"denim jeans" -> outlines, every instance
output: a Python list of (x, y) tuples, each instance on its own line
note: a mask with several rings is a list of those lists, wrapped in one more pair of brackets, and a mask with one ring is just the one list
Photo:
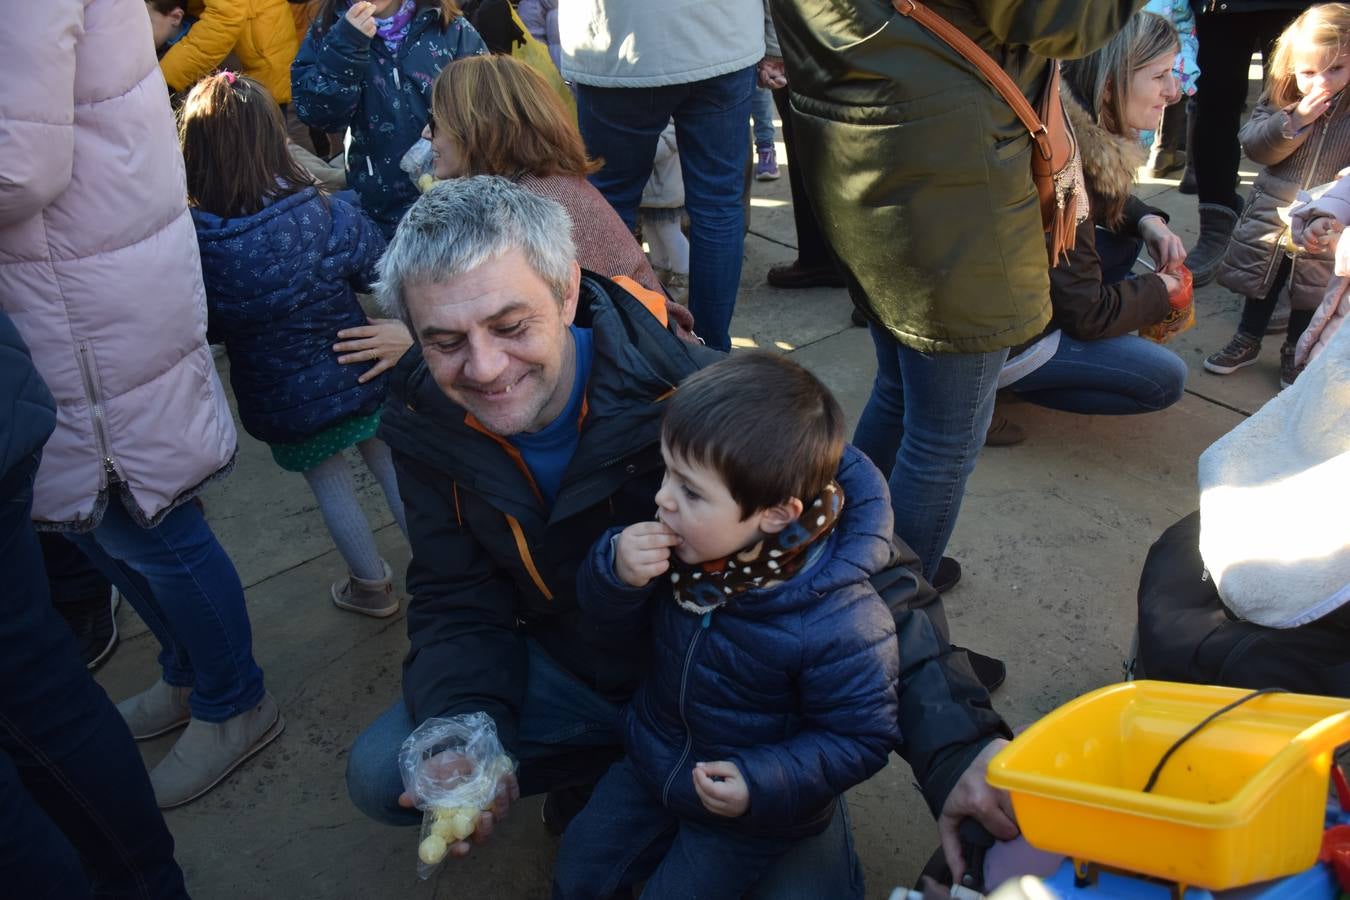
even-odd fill
[[(560, 668), (532, 639), (528, 641), (529, 674), (519, 722), (518, 775), (523, 796), (569, 786), (596, 782), (621, 756), (618, 726), (619, 709)], [(854, 848), (847, 814), (841, 798), (839, 812), (824, 833), (797, 842), (767, 873), (748, 897), (766, 900), (813, 900), (820, 897), (863, 897), (863, 876)], [(400, 699), (357, 738), (349, 756), (346, 778), (350, 797), (360, 811), (383, 824), (412, 827), (421, 824), (422, 812), (400, 808), (396, 801), (403, 788), (397, 760), (400, 746), (415, 726)]]
[[(657, 899), (690, 897), (735, 900), (758, 884), (761, 897), (799, 896), (842, 897), (851, 896), (848, 882), (816, 883), (819, 893), (808, 893), (806, 884), (779, 881), (772, 891), (760, 878), (790, 851), (798, 853), (795, 841), (747, 834), (735, 828), (732, 820), (721, 826), (677, 819), (641, 781), (627, 758), (616, 763), (601, 780), (589, 802), (564, 833), (554, 872), (554, 900), (629, 895), (623, 892), (644, 881), (643, 897)], [(841, 799), (835, 820), (846, 819), (846, 808)]]
[(193, 718), (219, 723), (256, 707), (264, 693), (263, 674), (252, 656), (251, 631), (241, 584), (236, 569), (195, 505), (187, 502), (174, 509), (155, 528), (141, 528), (115, 496), (109, 502), (100, 525), (91, 532), (70, 536), (117, 588), (146, 623), (161, 645), (159, 657), (163, 680), (170, 685), (193, 688), (189, 701)]
[(984, 353), (924, 353), (899, 343), (879, 325), (870, 324), (878, 364), (873, 388), (852, 440), (888, 478), (897, 535), (911, 547), (921, 560), (926, 578), (932, 580), (956, 522), (968, 476), (974, 467), (992, 418), (998, 375), (1008, 353), (1006, 349)]
[(631, 230), (635, 227), (642, 191), (651, 175), (658, 137), (673, 116), (685, 189), (685, 206), (690, 218), (690, 306), (698, 332), (711, 347), (730, 349), (729, 325), (733, 314), (742, 266), (745, 224), (743, 202), (749, 147), (748, 135), (751, 100), (757, 82), (754, 67), (691, 83), (643, 88), (605, 88), (577, 84), (578, 123), (588, 151), (606, 162), (590, 179)]
[(74, 636), (50, 605), (41, 549), (31, 524), (32, 479), (37, 467), (36, 457), (0, 481), (0, 568), (7, 582), (0, 594), (0, 745), (0, 866), (5, 896), (78, 898), (92, 896), (115, 898), (187, 898), (182, 874), (173, 857), (173, 840), (158, 809), (141, 757), (121, 716), (84, 667)]
[(1082, 342), (1061, 332), (1058, 350), (1051, 359), (1009, 386), (1018, 396), (1042, 406), (1071, 413), (1106, 415), (1120, 415), (1153, 412), (1175, 404), (1183, 394), (1187, 373), (1186, 363), (1173, 352), (1154, 342), (1133, 334)]
[(761, 151), (774, 149), (775, 130), (773, 120), (775, 108), (773, 94), (768, 88), (756, 87), (752, 95), (751, 108), (753, 137), (756, 150)]

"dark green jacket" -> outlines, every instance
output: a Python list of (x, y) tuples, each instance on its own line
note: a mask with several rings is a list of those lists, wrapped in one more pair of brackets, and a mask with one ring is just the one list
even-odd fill
[[(1030, 176), (1031, 141), (1009, 107), (960, 55), (883, 0), (774, 0), (773, 10), (787, 67), (798, 153), (818, 219), (845, 269), (855, 303), (905, 345), (928, 352), (986, 352), (1016, 345), (1042, 332), (1050, 317), (1048, 267), (1037, 198)], [(1029, 97), (1035, 98), (1048, 72), (1046, 57), (1068, 59), (1088, 54), (1112, 37), (1143, 0), (933, 0), (928, 5), (990, 53)]]

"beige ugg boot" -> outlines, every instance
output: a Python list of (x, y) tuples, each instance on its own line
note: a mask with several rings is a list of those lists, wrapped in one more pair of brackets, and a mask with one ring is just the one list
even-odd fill
[(333, 583), (331, 590), (331, 595), (334, 605), (342, 609), (378, 618), (384, 618), (396, 614), (399, 609), (399, 598), (394, 594), (392, 572), (387, 562), (381, 561), (384, 568), (384, 578), (377, 580), (369, 580), (350, 575), (347, 579)]

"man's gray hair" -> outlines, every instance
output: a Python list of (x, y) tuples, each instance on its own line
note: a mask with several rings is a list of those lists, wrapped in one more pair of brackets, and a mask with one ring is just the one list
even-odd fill
[(444, 283), (516, 248), (561, 303), (569, 291), (575, 254), (569, 215), (559, 203), (530, 192), (499, 176), (473, 176), (442, 181), (423, 194), (406, 213), (379, 263), (379, 280), (373, 290), (385, 313), (401, 318), (416, 337), (404, 297), (405, 285)]

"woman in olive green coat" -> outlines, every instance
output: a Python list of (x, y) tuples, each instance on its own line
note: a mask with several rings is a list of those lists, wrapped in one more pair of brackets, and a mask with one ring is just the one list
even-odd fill
[[(929, 579), (934, 577), (992, 413), (996, 379), (1009, 348), (1042, 333), (1050, 317), (1048, 266), (1037, 195), (1030, 176), (1031, 141), (1009, 106), (957, 52), (884, 0), (774, 0), (775, 18), (788, 72), (794, 130), (811, 200), (844, 272), (853, 302), (868, 318), (878, 354), (878, 378), (853, 440), (889, 476), (898, 534), (921, 556)], [(1117, 32), (1143, 0), (934, 0), (928, 5), (994, 57), (1034, 104), (1049, 72), (1048, 58), (1075, 58), (1091, 52)]]

